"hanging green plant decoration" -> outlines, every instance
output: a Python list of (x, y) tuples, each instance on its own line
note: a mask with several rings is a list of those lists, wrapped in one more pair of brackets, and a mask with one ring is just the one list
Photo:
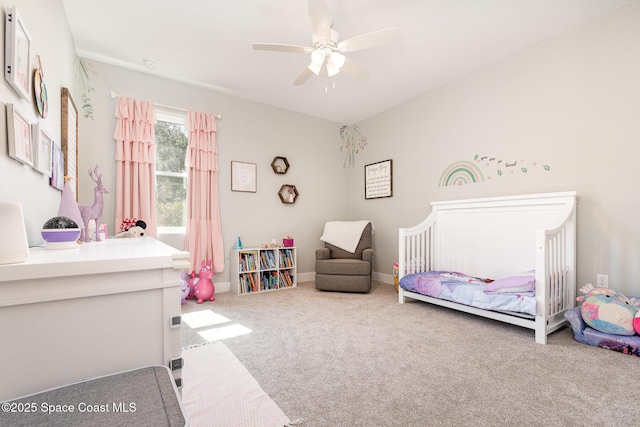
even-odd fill
[(340, 127), (339, 133), (343, 142), (340, 148), (340, 152), (345, 152), (345, 159), (342, 167), (353, 167), (355, 164), (355, 156), (367, 146), (367, 137), (362, 135), (356, 125), (345, 125)]
[(94, 120), (94, 112), (90, 94), (95, 91), (90, 82), (90, 73), (88, 65), (83, 58), (77, 57), (75, 66), (76, 78), (76, 84), (81, 95), (81, 109), (82, 109), (84, 118)]

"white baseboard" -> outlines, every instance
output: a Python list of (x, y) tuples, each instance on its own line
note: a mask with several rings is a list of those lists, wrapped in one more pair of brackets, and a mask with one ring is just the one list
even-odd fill
[(218, 293), (230, 292), (230, 282), (215, 282), (215, 292)]
[(382, 282), (388, 284), (394, 284), (393, 275), (384, 273), (377, 272), (373, 272), (372, 275), (372, 279), (376, 281)]
[(297, 281), (298, 283), (305, 282), (315, 281), (315, 270), (314, 272), (298, 273)]
[[(372, 272), (372, 280), (381, 282), (389, 284), (394, 284), (393, 277), (391, 274), (380, 273), (378, 272)], [(309, 272), (305, 273), (298, 273), (298, 282), (307, 282), (315, 280), (315, 272)]]

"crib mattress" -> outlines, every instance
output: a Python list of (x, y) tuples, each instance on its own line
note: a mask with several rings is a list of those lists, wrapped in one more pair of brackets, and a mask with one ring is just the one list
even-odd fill
[(482, 309), (516, 314), (521, 315), (536, 316), (536, 304), (535, 297), (532, 292), (493, 294), (486, 293), (487, 279), (478, 278), (455, 272), (441, 271), (428, 271), (403, 276), (400, 280), (398, 285), (405, 290), (440, 299), (463, 304)]
[(585, 344), (604, 348), (640, 357), (640, 335), (627, 336), (604, 333), (587, 326), (582, 317), (580, 307), (576, 307), (565, 312), (565, 317), (569, 322), (572, 328), (576, 341)]
[(0, 426), (46, 426), (50, 427), (87, 426), (98, 427), (105, 426), (163, 426), (170, 427), (185, 426), (186, 422), (178, 393), (169, 370), (163, 366), (152, 366), (88, 380), (56, 388), (3, 403), (0, 413)]

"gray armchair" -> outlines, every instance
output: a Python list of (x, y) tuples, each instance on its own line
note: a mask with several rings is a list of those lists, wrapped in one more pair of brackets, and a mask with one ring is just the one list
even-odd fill
[(327, 291), (354, 292), (365, 293), (370, 291), (373, 253), (372, 244), (372, 225), (370, 222), (365, 228), (356, 249), (354, 254), (325, 242), (325, 248), (316, 250), (315, 275), (316, 289)]

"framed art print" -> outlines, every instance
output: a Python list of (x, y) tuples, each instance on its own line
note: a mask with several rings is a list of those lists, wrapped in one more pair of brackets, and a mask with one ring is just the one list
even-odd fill
[(61, 93), (61, 149), (64, 155), (64, 175), (70, 177), (71, 184), (77, 195), (78, 193), (77, 171), (78, 147), (78, 111), (68, 88), (62, 86)]
[(7, 8), (5, 23), (5, 78), (9, 84), (21, 98), (30, 100), (30, 55), (31, 39), (19, 15), (15, 6)]
[(248, 163), (235, 161), (231, 161), (231, 191), (248, 192), (257, 192), (257, 167), (255, 163)]
[(365, 199), (372, 199), (377, 198), (392, 197), (392, 160), (387, 160), (371, 164), (365, 166)]
[(41, 128), (39, 123), (34, 123), (32, 126), (33, 152), (33, 168), (46, 176), (51, 177), (52, 169), (52, 147), (53, 141), (49, 135)]
[(50, 180), (50, 185), (57, 189), (62, 191), (64, 186), (64, 156), (62, 151), (60, 147), (54, 142), (52, 142), (52, 172)]
[(31, 123), (26, 118), (13, 104), (6, 104), (7, 118), (7, 130), (9, 155), (20, 162), (32, 166), (33, 162)]

